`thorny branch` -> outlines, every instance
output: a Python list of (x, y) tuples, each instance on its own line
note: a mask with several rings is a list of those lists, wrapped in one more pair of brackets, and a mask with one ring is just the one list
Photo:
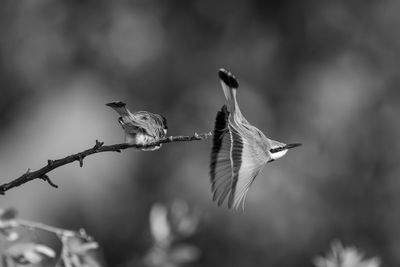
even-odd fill
[(47, 174), (48, 173), (53, 170), (64, 165), (77, 161), (79, 162), (80, 167), (83, 167), (83, 159), (88, 156), (94, 154), (104, 152), (120, 152), (123, 150), (130, 148), (134, 148), (138, 149), (150, 147), (165, 143), (178, 142), (183, 142), (199, 140), (204, 140), (211, 136), (211, 132), (199, 134), (196, 133), (192, 136), (172, 136), (163, 138), (156, 142), (150, 143), (146, 145), (139, 145), (137, 144), (131, 145), (124, 143), (120, 144), (108, 145), (104, 145), (104, 143), (97, 140), (95, 145), (91, 148), (75, 154), (70, 155), (61, 159), (55, 160), (48, 160), (47, 165), (35, 171), (27, 170), (27, 172), (22, 175), (14, 180), (11, 181), (0, 186), (0, 194), (4, 195), (6, 191), (19, 186), (35, 179), (41, 179), (49, 183), (53, 187), (57, 188), (58, 186), (52, 182)]

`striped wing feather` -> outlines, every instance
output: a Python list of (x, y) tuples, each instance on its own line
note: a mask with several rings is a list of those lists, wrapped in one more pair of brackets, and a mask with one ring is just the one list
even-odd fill
[[(265, 152), (261, 148), (254, 139), (254, 133), (252, 133), (246, 128), (230, 125), (230, 130), (233, 142), (232, 143), (232, 151), (233, 173), (231, 189), (228, 202), (228, 207), (237, 209), (241, 203), (244, 203), (247, 193), (254, 180), (263, 168), (266, 162)], [(258, 131), (259, 130), (254, 127), (254, 130)]]
[(229, 113), (227, 109), (226, 105), (224, 105), (221, 110), (217, 113), (214, 130), (212, 153), (211, 154), (210, 172), (211, 180), (211, 187), (213, 195), (213, 200), (217, 202), (220, 206), (230, 191), (232, 171), (230, 156), (231, 142), (230, 135), (228, 129), (228, 121)]
[[(232, 156), (233, 172), (231, 189), (228, 202), (228, 207), (236, 209), (240, 206), (241, 202), (244, 205), (245, 198), (251, 185), (266, 163), (264, 153), (256, 143), (252, 134), (246, 129), (237, 129), (230, 124), (230, 131), (233, 141), (231, 154)], [(242, 134), (238, 133), (242, 131)]]
[(139, 133), (139, 129), (138, 125), (137, 125), (132, 122), (132, 118), (129, 116), (123, 116), (119, 118), (119, 122), (120, 124), (127, 134), (136, 134), (138, 131)]
[(214, 131), (213, 144), (210, 167), (211, 187), (213, 195), (213, 199), (220, 206), (229, 195), (228, 204), (228, 208), (238, 208), (243, 201), (243, 204), (248, 191), (255, 178), (261, 170), (266, 162), (263, 152), (254, 139), (254, 134), (250, 130), (237, 126), (233, 126), (237, 123), (228, 123), (229, 113), (224, 105), (221, 110), (217, 114)]

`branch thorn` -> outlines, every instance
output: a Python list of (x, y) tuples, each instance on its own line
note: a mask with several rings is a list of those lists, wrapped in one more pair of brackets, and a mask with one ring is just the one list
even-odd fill
[(99, 148), (103, 146), (104, 142), (101, 142), (96, 139), (96, 143), (94, 147), (94, 148), (97, 152)]
[(44, 174), (41, 178), (40, 176), (41, 179), (49, 183), (49, 185), (55, 188), (58, 188), (58, 185), (57, 185), (51, 181), (48, 175)]

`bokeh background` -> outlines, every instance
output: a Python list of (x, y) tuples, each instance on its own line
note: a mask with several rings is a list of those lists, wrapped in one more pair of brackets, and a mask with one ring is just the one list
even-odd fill
[(213, 1), (209, 0), (173, 1), (101, 1), (55, 0), (18, 1), (6, 0), (0, 2), (0, 183), (7, 182), (29, 169), (41, 168), (49, 159), (60, 158), (93, 146), (96, 139), (112, 144), (123, 141), (123, 134), (117, 122), (117, 114), (103, 104), (113, 100), (124, 100), (132, 110), (147, 110), (163, 114), (168, 120), (169, 134), (176, 135), (210, 131), (213, 127), (215, 113), (225, 102), (216, 72), (221, 67), (231, 70), (240, 80), (239, 103), (247, 119), (272, 138), (285, 142), (302, 142), (303, 147), (289, 152), (286, 157), (267, 166), (254, 184), (247, 199), (245, 212), (233, 212), (216, 206), (211, 200), (208, 169), (211, 140), (195, 142), (167, 144), (157, 152), (129, 151), (97, 154), (86, 159), (81, 169), (76, 162), (51, 172), (50, 176), (60, 189), (55, 189), (40, 181), (34, 181), (12, 190), (0, 198), (2, 208), (12, 206), (18, 209), (21, 217), (69, 229), (85, 228), (100, 243), (105, 262), (110, 266), (132, 266), (141, 259), (151, 245), (149, 210), (155, 202), (167, 204), (178, 198), (202, 213), (198, 230), (190, 239), (201, 251), (201, 258), (188, 266), (312, 266), (313, 257), (324, 254), (333, 239), (358, 246), (368, 256), (379, 256), (385, 266), (398, 266), (400, 262), (400, 186), (399, 177), (400, 131), (399, 50), (400, 2), (395, 0), (367, 1), (328, 0), (324, 1)]

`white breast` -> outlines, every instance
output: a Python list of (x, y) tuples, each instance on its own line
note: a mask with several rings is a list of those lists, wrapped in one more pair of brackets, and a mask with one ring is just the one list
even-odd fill
[(270, 153), (271, 158), (274, 160), (278, 159), (282, 157), (286, 154), (288, 150), (286, 149), (275, 153)]
[(151, 138), (147, 135), (142, 133), (138, 133), (137, 135), (136, 133), (136, 144), (144, 145), (145, 144), (149, 142)]

